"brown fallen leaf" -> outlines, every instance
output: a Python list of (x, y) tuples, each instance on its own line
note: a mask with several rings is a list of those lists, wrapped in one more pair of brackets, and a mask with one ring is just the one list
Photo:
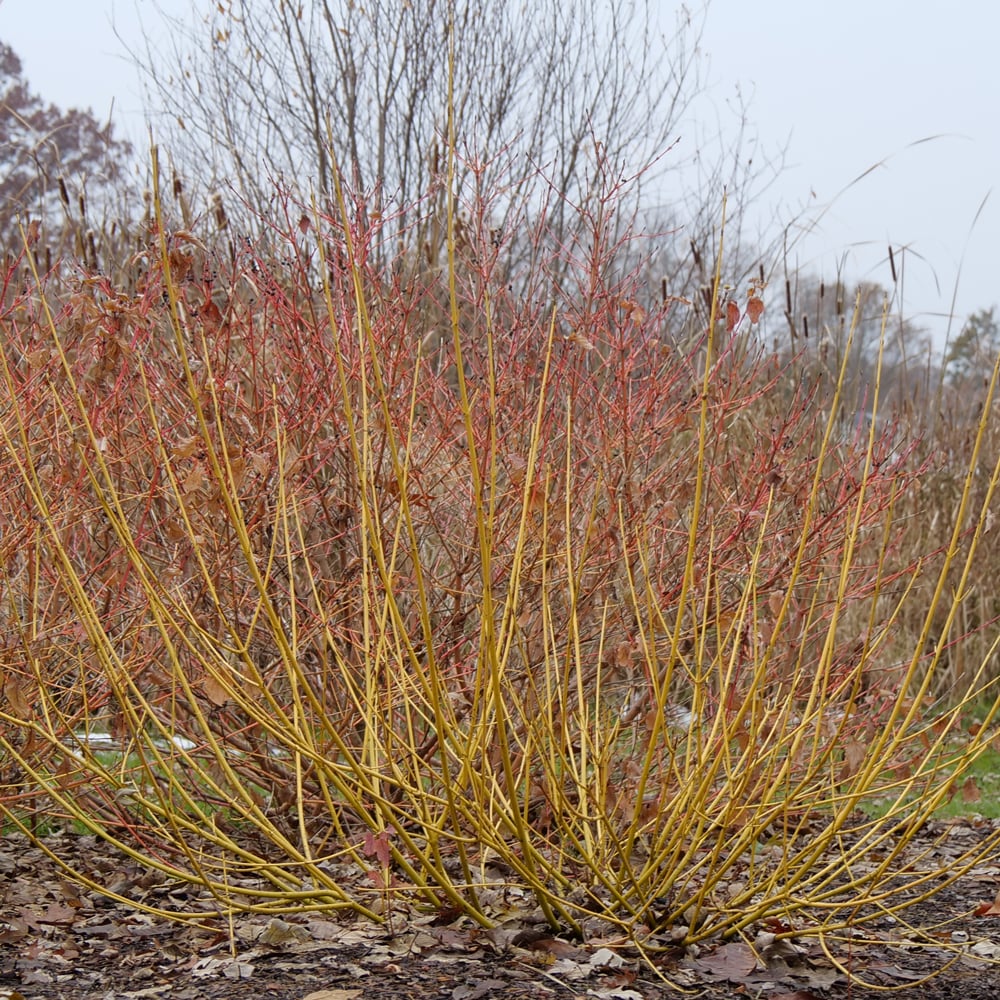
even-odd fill
[(481, 1000), (498, 995), (498, 991), (509, 985), (502, 980), (490, 979), (470, 983), (462, 983), (451, 992), (452, 1000)]
[(43, 924), (64, 925), (73, 923), (80, 913), (75, 907), (59, 903), (52, 903), (46, 906), (45, 910), (35, 915), (33, 924)]
[(331, 989), (316, 991), (311, 993), (302, 998), (302, 1000), (354, 1000), (364, 992), (360, 989)]
[(308, 941), (311, 936), (307, 928), (296, 924), (291, 924), (277, 918), (271, 918), (268, 923), (260, 932), (257, 942), (273, 947), (280, 946)]
[(985, 902), (979, 905), (974, 911), (974, 915), (979, 916), (989, 916), (1000, 915), (1000, 892), (999, 890), (992, 904)]
[(578, 961), (586, 960), (586, 951), (561, 939), (550, 936), (544, 936), (525, 942), (524, 947), (531, 950), (545, 952), (557, 958), (563, 958)]
[(740, 942), (731, 942), (695, 959), (692, 965), (712, 979), (740, 983), (756, 969), (757, 957), (752, 948)]
[(28, 922), (18, 917), (12, 915), (5, 920), (6, 926), (5, 930), (0, 930), (0, 944), (17, 943), (29, 935), (29, 926)]

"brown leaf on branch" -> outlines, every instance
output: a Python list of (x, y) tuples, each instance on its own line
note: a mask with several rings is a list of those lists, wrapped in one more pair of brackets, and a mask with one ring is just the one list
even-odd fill
[(972, 803), (980, 801), (982, 797), (974, 776), (970, 775), (963, 784), (961, 790), (962, 801), (966, 803)]
[(840, 782), (846, 782), (858, 773), (866, 757), (866, 745), (861, 741), (851, 737), (844, 743), (844, 759), (840, 774)]
[(229, 700), (230, 696), (226, 687), (215, 677), (208, 675), (202, 680), (201, 685), (203, 692), (210, 702), (217, 707), (221, 707)]
[(726, 327), (727, 333), (732, 333), (740, 321), (741, 315), (738, 305), (731, 300), (727, 305), (726, 310)]
[(30, 701), (17, 677), (10, 673), (3, 682), (2, 687), (3, 694), (12, 714), (16, 717), (25, 720), (31, 718), (32, 713)]
[(367, 857), (375, 858), (383, 868), (388, 868), (391, 858), (391, 851), (389, 841), (390, 832), (387, 828), (377, 834), (370, 830), (365, 833), (363, 852)]

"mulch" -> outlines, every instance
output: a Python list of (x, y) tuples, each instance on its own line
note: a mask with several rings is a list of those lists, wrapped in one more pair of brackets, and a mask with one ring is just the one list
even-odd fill
[[(1000, 997), (1000, 904), (1000, 863), (983, 865), (905, 913), (906, 922), (887, 916), (829, 944), (832, 955), (854, 978), (846, 977), (816, 940), (770, 941), (766, 935), (696, 948), (664, 948), (649, 962), (624, 942), (583, 943), (562, 938), (543, 927), (518, 924), (486, 930), (432, 916), (389, 930), (360, 920), (310, 914), (284, 918), (248, 914), (214, 926), (194, 926), (165, 921), (69, 882), (42, 851), (17, 834), (0, 838), (0, 1000), (116, 1000), (168, 997), (173, 1000), (370, 1000), (403, 997), (479, 1000), (483, 998), (607, 998), (611, 1000), (760, 997), (776, 1000), (831, 1000), (875, 996), (869, 986), (888, 987), (902, 1000), (976, 1000)], [(186, 887), (164, 886), (159, 877), (123, 860), (94, 838), (77, 836), (72, 844), (76, 859), (124, 895), (182, 904)], [(987, 837), (992, 825), (957, 827), (956, 837)]]

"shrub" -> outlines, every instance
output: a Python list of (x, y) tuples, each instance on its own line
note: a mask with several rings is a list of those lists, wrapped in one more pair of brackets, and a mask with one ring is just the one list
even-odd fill
[[(0, 736), (6, 759), (0, 803), (8, 824), (30, 831), (33, 810), (75, 821), (163, 873), (210, 888), (213, 912), (335, 909), (386, 919), (417, 906), (491, 925), (512, 910), (587, 934), (610, 926), (648, 944), (701, 940), (771, 918), (782, 935), (828, 931), (908, 904), (930, 875), (907, 855), (909, 841), (988, 742), (994, 702), (978, 735), (956, 742), (964, 705), (993, 695), (978, 672), (948, 708), (927, 698), (943, 651), (950, 642), (998, 471), (974, 508), (985, 419), (972, 446), (953, 521), (930, 546), (914, 547), (915, 520), (898, 517), (924, 467), (893, 426), (841, 433), (836, 406), (817, 407), (812, 386), (766, 354), (753, 333), (766, 293), (761, 282), (728, 297), (721, 288), (722, 247), (708, 321), (695, 339), (677, 301), (647, 292), (596, 211), (578, 207), (585, 239), (541, 267), (571, 278), (542, 297), (506, 276), (486, 200), (448, 206), (448, 274), (374, 265), (378, 227), (340, 197), (338, 215), (290, 211), (283, 260), (257, 256), (249, 245), (230, 260), (160, 220), (128, 292), (93, 274), (51, 302), (42, 285), (4, 292), (3, 412), (4, 694)], [(910, 604), (928, 559), (936, 560), (936, 585), (916, 613)], [(953, 879), (995, 844), (947, 862)], [(904, 614), (923, 622), (915, 639), (896, 635)], [(877, 820), (863, 810), (874, 794), (889, 802)]]

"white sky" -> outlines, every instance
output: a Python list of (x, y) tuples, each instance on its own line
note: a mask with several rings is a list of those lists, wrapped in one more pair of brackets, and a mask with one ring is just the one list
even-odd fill
[[(787, 145), (787, 169), (761, 205), (761, 218), (772, 218), (776, 202), (820, 217), (811, 235), (795, 247), (793, 261), (831, 280), (840, 269), (850, 283), (862, 279), (891, 283), (885, 248), (907, 246), (903, 311), (942, 338), (957, 282), (954, 335), (968, 312), (1000, 303), (1000, 191), (990, 191), (1000, 180), (1000, 59), (1000, 3), (979, 0), (746, 0), (712, 0), (703, 47), (710, 59), (708, 99), (723, 110), (739, 85), (749, 102), (749, 121), (769, 149)], [(134, 71), (112, 29), (112, 20), (124, 38), (138, 40), (139, 11), (148, 24), (158, 24), (152, 0), (0, 0), (0, 36), (21, 58), (31, 88), (59, 106), (90, 106), (103, 119), (112, 110), (131, 138), (144, 142), (139, 89)], [(190, 10), (190, 0), (157, 0), (157, 6), (176, 11)], [(851, 181), (878, 163), (884, 164), (851, 188)]]

